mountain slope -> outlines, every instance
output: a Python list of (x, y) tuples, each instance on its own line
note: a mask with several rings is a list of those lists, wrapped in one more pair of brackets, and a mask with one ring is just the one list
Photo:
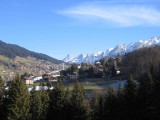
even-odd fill
[(63, 63), (63, 61), (59, 60), (58, 60), (47, 55), (41, 53), (37, 53), (32, 51), (30, 51), (24, 48), (17, 45), (12, 44), (8, 44), (0, 40), (0, 55), (2, 55), (9, 58), (15, 58), (16, 56), (23, 57), (28, 57), (28, 56), (36, 58), (42, 60), (50, 61), (51, 62), (57, 64)]
[(78, 63), (78, 64), (83, 62), (86, 63), (93, 63), (98, 60), (102, 59), (104, 57), (114, 57), (118, 55), (124, 55), (126, 53), (131, 52), (138, 49), (146, 47), (152, 47), (150, 46), (160, 45), (160, 38), (154, 37), (150, 39), (151, 40), (145, 41), (141, 40), (137, 42), (129, 44), (129, 45), (122, 44), (118, 45), (114, 48), (107, 49), (106, 51), (94, 53), (92, 54), (83, 55), (85, 54), (82, 55), (84, 56), (80, 55), (77, 57), (70, 56), (70, 55), (63, 59), (64, 62), (67, 62), (72, 64), (73, 63)]
[(40, 76), (45, 73), (50, 73), (55, 70), (60, 70), (67, 67), (67, 65), (63, 64), (64, 62), (51, 57), (47, 55), (30, 51), (24, 48), (17, 45), (9, 44), (6, 43), (2, 41), (0, 41), (0, 76), (1, 76), (6, 80), (12, 79), (18, 72), (20, 75), (26, 73), (24, 72), (31, 73), (35, 76)]
[(121, 74), (128, 74), (126, 75), (132, 74), (136, 79), (140, 79), (137, 77), (141, 77), (144, 73), (149, 73), (149, 72), (154, 76), (158, 76), (160, 71), (160, 46), (158, 45), (150, 47), (146, 47), (136, 50), (135, 50), (124, 55), (121, 60), (120, 64), (118, 64), (118, 66), (121, 72)]
[(14, 58), (10, 58), (0, 55), (0, 76), (5, 77), (6, 77), (5, 80), (10, 79), (12, 79), (18, 72), (20, 75), (26, 73), (24, 72), (31, 73), (35, 76), (40, 76), (45, 73), (51, 73), (51, 72), (56, 70), (60, 70), (67, 67), (66, 65), (62, 64), (55, 64), (51, 62), (45, 60), (41, 60), (33, 57), (21, 57), (17, 56)]

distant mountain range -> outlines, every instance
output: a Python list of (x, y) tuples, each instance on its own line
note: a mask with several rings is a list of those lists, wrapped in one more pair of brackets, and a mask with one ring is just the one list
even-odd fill
[(66, 55), (68, 56), (64, 58), (63, 61), (71, 64), (74, 63), (78, 63), (78, 64), (83, 62), (86, 63), (94, 63), (94, 62), (99, 60), (105, 57), (114, 57), (118, 55), (124, 55), (126, 53), (131, 52), (138, 49), (146, 47), (152, 47), (150, 46), (160, 45), (160, 38), (154, 37), (150, 39), (145, 41), (144, 40), (140, 40), (140, 41), (129, 44), (128, 45), (122, 44), (117, 45), (115, 48), (110, 48), (104, 51), (97, 52), (97, 53), (90, 54), (84, 55), (86, 54), (81, 54), (76, 57), (70, 56), (72, 55)]
[(47, 55), (41, 53), (37, 53), (26, 49), (17, 45), (11, 44), (6, 43), (0, 40), (0, 55), (2, 55), (9, 58), (13, 58), (17, 56), (22, 57), (28, 57), (28, 56), (36, 58), (41, 60), (45, 60), (51, 62), (55, 64), (59, 64), (64, 62), (60, 60), (58, 60)]

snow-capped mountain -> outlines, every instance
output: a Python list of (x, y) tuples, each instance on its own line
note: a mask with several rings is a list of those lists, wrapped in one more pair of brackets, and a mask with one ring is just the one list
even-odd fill
[(78, 64), (83, 62), (86, 63), (94, 63), (94, 62), (99, 60), (103, 58), (104, 57), (115, 57), (117, 55), (124, 55), (126, 53), (131, 52), (138, 49), (145, 47), (150, 47), (156, 45), (160, 45), (160, 38), (154, 37), (149, 40), (145, 41), (141, 40), (140, 41), (128, 44), (129, 45), (121, 44), (117, 45), (115, 48), (111, 48), (104, 51), (99, 52), (91, 54), (86, 54), (88, 55), (81, 54), (77, 56), (79, 57), (75, 57), (68, 55), (67, 56), (67, 57), (62, 60), (65, 62), (67, 62), (72, 64), (73, 63), (78, 63)]
[[(76, 63), (75, 58), (76, 57), (74, 57), (69, 54), (68, 53), (67, 57), (64, 58), (63, 61), (70, 63)], [(71, 61), (72, 61), (73, 62), (71, 62)]]
[(118, 45), (108, 53), (109, 58), (110, 57), (114, 57), (119, 54), (122, 55), (125, 53), (126, 49), (125, 44), (121, 44), (119, 45)]
[(155, 45), (159, 45), (160, 43), (160, 39), (156, 37), (151, 38), (150, 40), (146, 41), (141, 40), (137, 42), (129, 44), (126, 49), (126, 53), (128, 52), (132, 52), (131, 51), (145, 47), (150, 47)]

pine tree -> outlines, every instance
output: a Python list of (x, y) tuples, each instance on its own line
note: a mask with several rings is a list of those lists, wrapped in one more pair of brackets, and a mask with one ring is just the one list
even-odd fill
[[(119, 87), (117, 93), (117, 101), (118, 99), (117, 103), (118, 101), (117, 105), (117, 109), (118, 113), (117, 112), (117, 117), (119, 117), (119, 120), (123, 120), (124, 113), (123, 115), (124, 108), (124, 102), (125, 104), (124, 97), (124, 87), (121, 80), (119, 82)], [(119, 112), (120, 111), (122, 112)]]
[(66, 104), (70, 103), (71, 102), (70, 98), (71, 100), (70, 95), (70, 91), (68, 87), (67, 86), (65, 93), (65, 100)]
[(41, 92), (40, 91), (36, 91), (34, 90), (31, 94), (31, 106), (30, 110), (31, 114), (31, 119), (34, 120), (41, 120), (42, 111), (43, 111), (42, 103), (41, 96)]
[(63, 111), (64, 107), (65, 95), (65, 91), (63, 86), (61, 82), (62, 81), (58, 81), (55, 87), (56, 88), (52, 90), (50, 97), (50, 103), (49, 107), (50, 107), (47, 115), (47, 119), (50, 120), (50, 119), (63, 120), (64, 118), (64, 114), (63, 116), (64, 112)]
[(151, 119), (149, 120), (153, 119), (154, 120), (155, 108), (152, 104), (152, 100), (154, 99), (153, 96), (153, 82), (152, 77), (150, 73), (146, 73), (141, 77), (140, 82), (138, 95), (139, 111), (138, 110), (139, 114), (140, 116), (141, 114), (141, 118), (139, 118), (143, 120), (147, 119)]
[(94, 93), (94, 94), (90, 102), (90, 106), (91, 110), (90, 115), (91, 113), (91, 120), (98, 120), (102, 119), (103, 113), (103, 100), (102, 95), (97, 94), (99, 93)]
[(153, 82), (152, 77), (150, 73), (146, 73), (141, 77), (140, 82), (140, 89), (139, 93), (140, 91), (143, 95), (148, 96), (145, 94), (147, 94), (151, 93), (153, 85)]
[(0, 75), (0, 99), (1, 101), (3, 97), (2, 97), (4, 93), (4, 82), (1, 77)]
[(4, 88), (4, 83), (0, 75), (0, 119), (2, 120), (4, 116), (3, 116), (5, 112), (4, 109), (4, 96), (5, 95), (4, 91), (5, 93)]
[(2, 104), (4, 92), (4, 83), (0, 75), (0, 106)]
[(159, 75), (158, 80), (155, 81), (154, 86), (154, 92), (152, 93), (154, 93), (152, 97), (152, 103), (156, 109), (155, 113), (154, 117), (155, 116), (154, 120), (160, 120), (160, 114), (159, 116), (160, 106), (160, 77)]
[[(49, 105), (49, 91), (42, 89), (38, 91), (35, 90), (35, 86), (34, 86), (32, 91), (31, 94), (31, 106), (30, 110), (31, 114), (31, 119), (34, 120), (46, 120), (47, 113)], [(44, 87), (43, 85), (42, 87)]]
[(26, 86), (22, 83), (22, 81), (19, 76), (18, 74), (12, 82), (11, 89), (10, 87), (8, 98), (7, 112), (6, 119), (9, 120), (27, 120), (29, 118), (30, 102), (30, 96)]
[(49, 89), (48, 91), (44, 90), (40, 90), (41, 99), (42, 105), (42, 111), (41, 116), (41, 120), (46, 120), (47, 116), (47, 112), (48, 112), (50, 97), (49, 99)]
[(124, 88), (124, 111), (122, 111), (124, 114), (122, 119), (125, 119), (136, 120), (137, 116), (136, 114), (137, 112), (137, 107), (136, 103), (137, 95), (137, 86), (135, 81), (134, 80), (133, 76), (131, 74), (128, 80), (127, 80), (125, 85)]
[(71, 94), (69, 89), (67, 86), (65, 93), (64, 107), (63, 111), (64, 109), (64, 116), (65, 120), (71, 120), (72, 118), (72, 114), (73, 114), (71, 110)]
[(133, 100), (136, 95), (137, 91), (137, 86), (132, 75), (131, 74), (128, 80), (127, 80), (125, 85), (124, 88), (124, 92), (126, 99), (131, 100)]
[(104, 118), (102, 119), (114, 120), (119, 118), (119, 116), (117, 116), (119, 112), (118, 109), (118, 104), (117, 95), (117, 91), (112, 87), (113, 88), (109, 88), (107, 91), (107, 92), (104, 102), (104, 116), (103, 114)]
[(72, 92), (72, 95), (71, 100), (74, 105), (78, 107), (84, 106), (83, 105), (85, 99), (84, 92), (82, 85), (81, 85), (77, 82), (74, 86), (74, 88)]
[(87, 113), (85, 105), (85, 99), (84, 90), (82, 86), (83, 85), (81, 85), (77, 82), (74, 86), (74, 88), (72, 92), (71, 101), (71, 107), (73, 115), (72, 116), (73, 118), (71, 119), (76, 120), (83, 120), (87, 119), (86, 116), (87, 118)]

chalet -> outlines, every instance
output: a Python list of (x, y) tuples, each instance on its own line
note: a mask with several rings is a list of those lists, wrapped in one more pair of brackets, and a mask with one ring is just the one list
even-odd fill
[(57, 77), (61, 76), (59, 75), (53, 75), (47, 74), (43, 74), (42, 77), (42, 81), (57, 81)]
[(27, 85), (33, 84), (33, 81), (31, 77), (25, 77), (22, 79), (24, 84)]
[(31, 75), (33, 74), (27, 73), (23, 73), (25, 74), (21, 75), (21, 79), (22, 79), (24, 84), (27, 85), (33, 84), (33, 77), (35, 77)]

